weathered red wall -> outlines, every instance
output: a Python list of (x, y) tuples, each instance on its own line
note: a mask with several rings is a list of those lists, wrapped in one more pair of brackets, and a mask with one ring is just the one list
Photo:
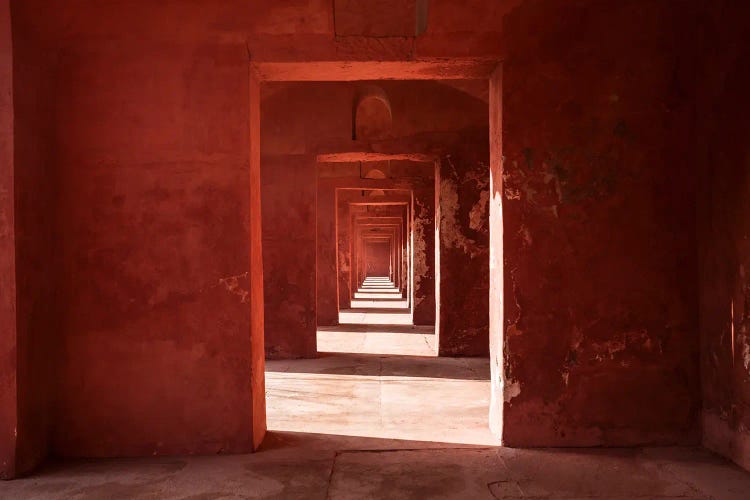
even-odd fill
[[(301, 92), (299, 85), (269, 82), (263, 85), (263, 103), (261, 111), (261, 170), (264, 193), (263, 198), (263, 212), (264, 244), (269, 250), (264, 254), (266, 314), (266, 355), (271, 358), (313, 357), (317, 354), (315, 337), (318, 312), (316, 270), (318, 258), (316, 225), (318, 165), (314, 154), (315, 148), (307, 143), (324, 137), (341, 135), (350, 125), (337, 114), (326, 115), (320, 106), (323, 96), (319, 85), (312, 85), (307, 93)], [(308, 136), (307, 130), (317, 131)], [(335, 309), (335, 302), (327, 311)]]
[(486, 356), (489, 352), (489, 156), (488, 128), (483, 127), (473, 130), (466, 130), (447, 147), (450, 153), (441, 157), (439, 167), (439, 192), (436, 196), (436, 211), (439, 225), (436, 244), (440, 253), (435, 282), (439, 306), (437, 310), (436, 330), (439, 355), (449, 356)]
[(317, 261), (315, 269), (316, 276), (317, 326), (329, 326), (338, 324), (337, 262), (336, 245), (336, 183), (330, 182), (322, 182), (317, 182), (317, 201), (316, 224), (317, 237), (316, 242), (316, 255)]
[(750, 246), (747, 239), (750, 229), (750, 103), (747, 90), (750, 86), (750, 40), (747, 35), (747, 21), (750, 17), (750, 6), (745, 2), (716, 1), (701, 13), (702, 22), (696, 36), (699, 42), (698, 101), (698, 118), (695, 136), (700, 173), (699, 181), (700, 301), (701, 361), (703, 408), (703, 444), (750, 470), (750, 284)]
[(508, 56), (504, 67), (503, 112), (505, 275), (505, 371), (504, 442), (512, 446), (583, 445), (630, 445), (642, 443), (697, 443), (699, 407), (695, 216), (695, 176), (688, 139), (692, 124), (690, 36), (691, 14), (683, 2), (604, 2), (530, 1), (520, 6), (504, 20)]
[[(413, 247), (413, 281), (414, 293), (413, 320), (415, 325), (434, 325), (436, 313), (435, 290), (435, 195), (434, 180), (427, 178), (424, 186), (415, 186), (414, 192)], [(434, 166), (432, 169), (434, 178)]]
[(366, 261), (366, 276), (390, 276), (391, 270), (391, 244), (387, 242), (369, 242), (365, 241)]
[(16, 458), (15, 453), (16, 443), (17, 407), (16, 370), (17, 366), (15, 256), (14, 213), (14, 157), (13, 148), (14, 144), (13, 75), (13, 64), (10, 4), (8, 0), (0, 0), (0, 478), (13, 477), (16, 469)]
[[(265, 312), (265, 351), (268, 358), (278, 358), (316, 357), (316, 286), (315, 275), (316, 255), (315, 246), (316, 166), (315, 157), (308, 155), (268, 155), (261, 158), (264, 278)], [(272, 126), (273, 115), (263, 114), (261, 122)]]
[(59, 178), (58, 214), (60, 237), (55, 250), (63, 261), (58, 299), (62, 314), (55, 333), (63, 338), (54, 452), (63, 456), (138, 455), (250, 451), (252, 438), (250, 315), (248, 273), (250, 262), (248, 88), (247, 54), (243, 44), (182, 44), (114, 39), (97, 44), (69, 45), (62, 53), (56, 83), (54, 164)]
[[(59, 193), (53, 196), (21, 192), (17, 206), (34, 205), (20, 216), (21, 247), (33, 250), (16, 266), (25, 292), (18, 295), (20, 332), (41, 332), (49, 318), (28, 316), (49, 292), (42, 272), (31, 268), (54, 249), (54, 334), (61, 342), (53, 452), (63, 455), (143, 454), (245, 450), (251, 440), (249, 312), (246, 277), (249, 263), (247, 49), (255, 59), (390, 59), (505, 54), (505, 315), (505, 439), (508, 444), (623, 444), (697, 441), (699, 401), (694, 173), (689, 142), (693, 99), (690, 90), (695, 2), (634, 0), (626, 2), (539, 0), (473, 3), (470, 9), (438, 1), (430, 10), (427, 34), (415, 40), (333, 37), (329, 1), (123, 2), (20, 0), (13, 2), (19, 74), (13, 77), (26, 91), (14, 99), (26, 112), (16, 141), (28, 173), (14, 185), (51, 189), (40, 176), (50, 169)], [(716, 415), (724, 444), (741, 443), (740, 423), (746, 422), (746, 383), (737, 357), (711, 365), (712, 349), (727, 349), (727, 305), (744, 294), (736, 265), (744, 261), (741, 216), (720, 222), (721, 238), (702, 247), (701, 270), (705, 416)], [(742, 214), (741, 151), (728, 141), (743, 129), (741, 86), (747, 65), (739, 48), (744, 12), (729, 10), (716, 20), (715, 47), (701, 57), (708, 69), (725, 68), (701, 83), (715, 97), (703, 103), (703, 119), (716, 120), (707, 151), (726, 152), (726, 171), (705, 185), (721, 199), (704, 205), (717, 213)], [(407, 123), (394, 122), (395, 134), (469, 127), (486, 121), (486, 103), (431, 82), (429, 91), (394, 93), (385, 82), (396, 116), (409, 116)], [(26, 409), (46, 407), (46, 380), (33, 361), (17, 368), (28, 375)], [(28, 358), (19, 350), (18, 361), (43, 360), (52, 343), (44, 333), (26, 335)], [(335, 127), (350, 135), (350, 97), (339, 83), (331, 93), (344, 104)], [(305, 148), (308, 130), (291, 122), (284, 136)], [(18, 431), (43, 438), (45, 425), (29, 415)], [(53, 229), (34, 227), (35, 216), (55, 211)], [(13, 365), (3, 364), (2, 387), (12, 387)], [(13, 357), (14, 342), (3, 335), (0, 353)], [(412, 107), (436, 110), (434, 114), (409, 112)], [(745, 318), (735, 315), (737, 335)]]

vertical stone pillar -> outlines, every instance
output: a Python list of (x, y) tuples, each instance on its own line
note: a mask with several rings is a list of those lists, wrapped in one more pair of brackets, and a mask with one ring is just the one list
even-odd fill
[(266, 432), (265, 363), (264, 334), (264, 296), (261, 207), (260, 110), (260, 81), (252, 66), (249, 72), (249, 150), (249, 171), (250, 184), (249, 188), (250, 248), (249, 276), (250, 286), (250, 328), (251, 360), (250, 373), (252, 414), (252, 449), (257, 449), (261, 444)]
[(502, 195), (503, 191), (502, 108), (502, 66), (498, 66), (490, 80), (489, 117), (490, 115), (490, 189), (489, 193), (490, 257), (489, 325), (489, 337), (491, 368), (491, 384), (490, 427), (495, 435), (503, 440), (503, 416), (505, 377), (503, 362), (504, 358), (504, 295), (503, 212)]
[(351, 307), (351, 257), (350, 230), (350, 203), (346, 196), (340, 195), (338, 200), (336, 225), (337, 233), (337, 271), (339, 302), (339, 309), (347, 309)]
[(434, 325), (436, 312), (435, 291), (435, 188), (433, 182), (423, 186), (414, 188), (413, 219), (413, 245), (412, 249), (413, 265), (413, 289), (410, 293), (414, 302), (413, 308), (414, 320), (415, 325)]
[(335, 233), (336, 201), (337, 195), (334, 183), (324, 179), (318, 179), (317, 213), (317, 256), (316, 279), (317, 307), (317, 326), (332, 326), (338, 324), (338, 301), (336, 267), (336, 238)]
[(9, 0), (0, 0), (0, 187), (0, 258), (0, 359), (4, 360), (0, 365), (0, 478), (5, 479), (14, 477), (16, 473), (16, 449), (17, 409), (16, 304), (15, 253), (14, 222), (14, 160), (13, 63), (10, 10)]
[(436, 332), (438, 336), (438, 350), (440, 355), (483, 356), (489, 353), (488, 327), (489, 305), (489, 233), (488, 214), (489, 180), (487, 135), (475, 133), (462, 138), (451, 154), (443, 157), (440, 162), (438, 203), (439, 207), (439, 252), (439, 271), (436, 283), (436, 299), (439, 305)]
[(309, 358), (317, 356), (316, 341), (316, 299), (315, 295), (316, 235), (315, 231), (316, 165), (314, 156), (285, 155), (276, 157), (262, 157), (263, 211), (263, 239), (265, 294), (265, 353), (270, 359)]

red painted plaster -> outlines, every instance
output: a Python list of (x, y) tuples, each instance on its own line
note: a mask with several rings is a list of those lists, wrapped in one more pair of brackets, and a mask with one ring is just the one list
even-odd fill
[(16, 439), (17, 409), (16, 370), (17, 366), (15, 257), (14, 204), (13, 178), (14, 172), (14, 138), (13, 129), (14, 121), (13, 96), (13, 64), (10, 4), (9, 0), (1, 0), (0, 5), (0, 478), (13, 477), (16, 471)]
[[(60, 456), (99, 456), (247, 452), (262, 435), (262, 429), (253, 430), (254, 389), (262, 387), (262, 347), (259, 362), (251, 344), (251, 329), (262, 328), (262, 300), (258, 311), (259, 275), (250, 273), (251, 259), (257, 260), (261, 253), (251, 253), (251, 240), (259, 247), (259, 237), (250, 230), (259, 214), (259, 185), (254, 188), (248, 167), (251, 149), (248, 69), (245, 49), (236, 45), (177, 45), (146, 42), (71, 46), (62, 51), (56, 84), (55, 166), (59, 176), (58, 216), (60, 236), (55, 249), (62, 262), (57, 301), (62, 312), (55, 331), (62, 340), (53, 451)], [(255, 416), (262, 415), (262, 405), (255, 404)]]
[(699, 238), (701, 365), (703, 408), (703, 442), (705, 446), (726, 456), (750, 471), (750, 284), (750, 247), (747, 239), (750, 228), (750, 152), (747, 141), (750, 130), (750, 100), (746, 89), (750, 86), (750, 43), (745, 32), (745, 21), (750, 15), (750, 9), (743, 3), (722, 1), (712, 3), (701, 15), (703, 23), (699, 32), (699, 77), (696, 91), (698, 115), (695, 134), (696, 156), (699, 166), (698, 234)]
[(554, 1), (525, 3), (506, 18), (507, 58), (503, 66), (503, 199), (505, 336), (503, 357), (505, 379), (503, 441), (511, 446), (630, 445), (649, 443), (697, 443), (699, 433), (698, 355), (695, 234), (695, 178), (687, 149), (693, 109), (686, 88), (692, 54), (688, 50), (690, 11), (680, 2), (613, 2), (582, 4)]
[(450, 356), (484, 356), (489, 354), (489, 208), (488, 202), (489, 186), (489, 153), (488, 132), (485, 127), (462, 134), (449, 148), (450, 153), (443, 156), (438, 165), (439, 191), (436, 196), (440, 256), (435, 284), (439, 302), (436, 334), (439, 354)]
[(60, 304), (57, 300), (57, 287), (61, 260), (57, 243), (59, 231), (56, 202), (58, 190), (54, 153), (55, 122), (49, 119), (55, 108), (56, 55), (37, 42), (32, 29), (25, 23), (17, 21), (17, 6), (12, 4), (14, 54), (13, 59), (14, 150), (13, 166), (14, 226), (15, 233), (16, 383), (17, 424), (14, 430), (16, 435), (16, 475), (32, 469), (50, 455), (53, 426), (53, 411), (61, 342), (58, 318)]

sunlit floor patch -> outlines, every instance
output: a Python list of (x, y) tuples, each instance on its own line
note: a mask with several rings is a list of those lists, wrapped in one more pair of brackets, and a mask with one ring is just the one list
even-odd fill
[[(319, 359), (267, 361), (266, 377), (268, 424), (269, 430), (317, 433), (376, 438), (494, 446), (499, 444), (488, 428), (488, 414), (490, 387), (488, 359), (479, 358), (434, 358), (434, 344), (428, 346), (425, 340), (430, 334), (419, 333), (319, 331), (319, 348), (360, 350), (354, 353), (321, 354)], [(403, 355), (371, 354), (361, 352), (370, 350), (378, 352), (397, 350)]]
[(412, 313), (407, 309), (386, 308), (382, 309), (364, 308), (365, 309), (342, 309), (339, 313), (339, 323), (343, 325), (350, 324), (390, 325), (412, 325)]
[(408, 310), (408, 303), (406, 299), (399, 299), (381, 298), (380, 300), (374, 299), (351, 299), (351, 309), (401, 309)]
[(363, 325), (359, 328), (352, 328), (344, 324), (338, 327), (320, 328), (317, 335), (317, 350), (322, 353), (354, 353), (384, 355), (405, 355), (431, 357), (436, 356), (436, 351), (434, 327), (419, 327), (396, 325)]

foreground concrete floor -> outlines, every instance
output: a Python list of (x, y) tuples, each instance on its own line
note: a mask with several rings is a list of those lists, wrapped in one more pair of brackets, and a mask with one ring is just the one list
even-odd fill
[[(374, 327), (363, 325), (319, 332), (319, 348), (335, 349), (315, 360), (269, 362), (267, 370), (268, 425), (270, 430), (260, 452), (252, 455), (74, 461), (52, 464), (30, 477), (0, 484), (0, 499), (239, 499), (244, 498), (317, 499), (387, 498), (391, 499), (596, 498), (621, 499), (641, 498), (750, 499), (750, 474), (701, 448), (572, 449), (517, 450), (499, 447), (487, 428), (488, 360), (435, 358), (429, 330), (400, 327)], [(389, 354), (398, 346), (411, 355), (403, 356)]]

